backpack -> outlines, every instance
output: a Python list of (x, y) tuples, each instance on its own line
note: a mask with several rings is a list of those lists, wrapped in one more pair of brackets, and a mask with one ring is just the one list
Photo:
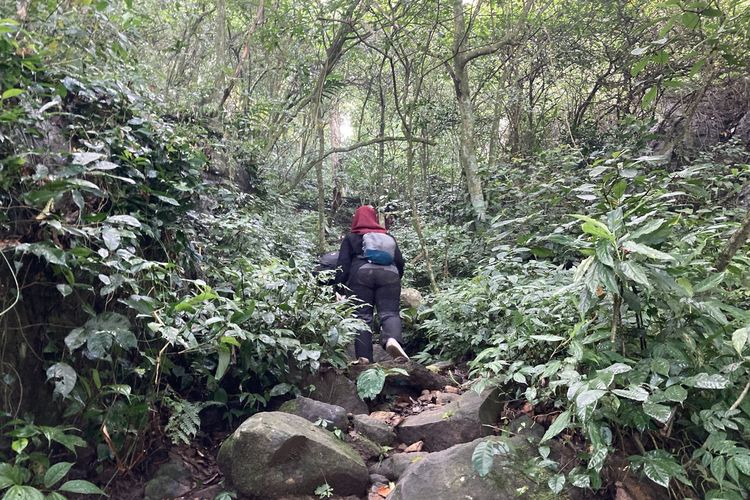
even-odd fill
[(369, 262), (375, 264), (386, 266), (393, 265), (396, 248), (396, 243), (394, 238), (388, 234), (371, 232), (363, 235), (363, 258)]

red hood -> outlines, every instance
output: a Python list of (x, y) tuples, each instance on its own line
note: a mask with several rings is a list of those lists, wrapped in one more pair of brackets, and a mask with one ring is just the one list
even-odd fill
[(373, 207), (369, 206), (360, 206), (356, 211), (353, 217), (351, 228), (351, 233), (364, 234), (372, 232), (381, 233), (385, 233), (386, 229), (378, 223), (377, 215)]

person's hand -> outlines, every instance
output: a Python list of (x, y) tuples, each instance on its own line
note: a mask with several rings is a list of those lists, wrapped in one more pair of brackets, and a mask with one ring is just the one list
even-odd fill
[(337, 302), (341, 302), (345, 300), (346, 300), (346, 296), (337, 292), (335, 294), (336, 300)]

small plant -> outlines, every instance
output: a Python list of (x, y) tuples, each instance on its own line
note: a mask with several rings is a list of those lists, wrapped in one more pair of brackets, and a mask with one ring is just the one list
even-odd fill
[(326, 481), (326, 483), (317, 487), (314, 493), (319, 499), (328, 498), (333, 497), (333, 489)]
[(408, 372), (400, 368), (393, 368), (385, 369), (378, 366), (364, 371), (357, 377), (357, 391), (360, 398), (365, 399), (365, 398), (372, 399), (379, 395), (383, 388), (387, 376), (398, 374), (408, 376)]

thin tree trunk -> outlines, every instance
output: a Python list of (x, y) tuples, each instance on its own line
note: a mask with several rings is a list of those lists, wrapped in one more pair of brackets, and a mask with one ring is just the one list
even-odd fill
[(740, 227), (730, 238), (725, 247), (719, 255), (715, 265), (716, 269), (720, 272), (724, 271), (728, 266), (734, 256), (745, 243), (750, 235), (750, 210), (748, 212)]
[(320, 111), (320, 107), (318, 107), (316, 123), (318, 144), (318, 156), (320, 159), (315, 165), (318, 191), (318, 253), (323, 253), (325, 250), (325, 234), (326, 225), (325, 202), (325, 187), (323, 183), (323, 167), (324, 135), (324, 125)]

